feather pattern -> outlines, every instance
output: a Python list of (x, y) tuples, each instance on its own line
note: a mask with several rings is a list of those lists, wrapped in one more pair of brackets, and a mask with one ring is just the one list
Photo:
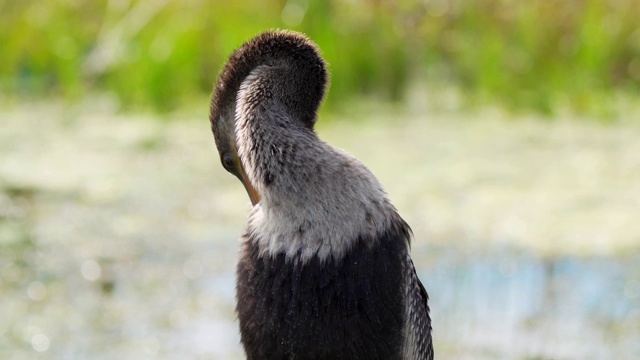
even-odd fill
[(428, 295), (426, 290), (417, 276), (413, 262), (408, 252), (404, 262), (406, 267), (405, 278), (407, 282), (405, 288), (406, 293), (405, 298), (405, 309), (406, 313), (405, 326), (405, 335), (404, 354), (403, 358), (407, 360), (430, 360), (434, 359), (434, 352), (431, 333), (432, 329), (428, 303)]

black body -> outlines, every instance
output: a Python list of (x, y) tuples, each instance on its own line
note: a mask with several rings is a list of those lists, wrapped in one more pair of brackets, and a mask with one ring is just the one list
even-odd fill
[(404, 290), (406, 285), (407, 229), (394, 229), (383, 234), (377, 239), (360, 239), (344, 258), (337, 261), (330, 257), (322, 264), (316, 257), (304, 265), (298, 261), (286, 261), (284, 253), (273, 257), (260, 255), (254, 241), (250, 239), (245, 242), (242, 256), (237, 269), (237, 283), (238, 311), (242, 340), (249, 360), (260, 359), (306, 359), (393, 360), (402, 358), (402, 344), (405, 316)]

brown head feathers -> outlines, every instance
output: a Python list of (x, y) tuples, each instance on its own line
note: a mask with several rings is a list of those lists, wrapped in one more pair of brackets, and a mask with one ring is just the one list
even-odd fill
[(281, 30), (263, 32), (245, 43), (231, 55), (220, 75), (214, 91), (210, 112), (210, 120), (214, 129), (221, 115), (235, 108), (236, 96), (241, 84), (252, 71), (260, 66), (279, 68), (283, 77), (274, 88), (278, 91), (277, 96), (293, 117), (312, 127), (317, 117), (316, 112), (325, 95), (329, 77), (326, 64), (320, 54), (318, 47), (304, 35), (296, 32)]

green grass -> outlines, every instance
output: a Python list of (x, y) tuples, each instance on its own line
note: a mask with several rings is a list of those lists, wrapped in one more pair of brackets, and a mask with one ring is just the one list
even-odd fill
[(640, 3), (634, 0), (532, 1), (485, 0), (381, 2), (377, 1), (255, 0), (240, 2), (191, 0), (121, 1), (0, 1), (0, 90), (6, 96), (79, 98), (89, 92), (106, 92), (114, 94), (123, 108), (150, 107), (159, 111), (168, 111), (187, 105), (192, 98), (208, 96), (219, 70), (231, 51), (256, 33), (268, 28), (289, 28), (307, 33), (319, 44), (331, 66), (333, 81), (327, 104), (329, 108), (344, 106), (355, 97), (370, 97), (394, 101), (405, 100), (408, 84), (415, 82), (433, 85), (452, 84), (463, 90), (467, 104), (499, 103), (513, 110), (552, 113), (564, 107), (574, 112), (607, 117), (616, 114), (615, 98), (621, 93), (637, 96), (640, 89), (640, 28), (637, 21)]

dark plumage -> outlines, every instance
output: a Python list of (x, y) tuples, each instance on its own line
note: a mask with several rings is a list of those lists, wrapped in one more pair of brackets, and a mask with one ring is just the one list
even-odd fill
[(330, 257), (324, 262), (315, 257), (306, 263), (287, 261), (284, 254), (268, 257), (260, 256), (258, 247), (247, 244), (238, 267), (238, 299), (244, 299), (246, 303), (238, 305), (238, 315), (241, 320), (241, 335), (250, 359), (332, 359), (336, 360), (401, 359), (403, 318), (404, 314), (403, 288), (404, 276), (402, 255), (404, 244), (393, 239), (397, 235), (393, 231), (384, 235), (377, 246), (366, 246), (374, 239), (360, 239), (345, 257), (337, 261)]
[(433, 353), (427, 293), (417, 277), (409, 253), (411, 230), (398, 214), (377, 180), (363, 164), (343, 151), (333, 148), (319, 139), (313, 129), (328, 81), (326, 65), (315, 45), (303, 35), (286, 31), (270, 31), (257, 36), (234, 52), (220, 75), (212, 102), (210, 118), (222, 165), (245, 185), (253, 204), (246, 229), (242, 236), (241, 255), (237, 270), (237, 308), (242, 342), (248, 359), (433, 359)]

